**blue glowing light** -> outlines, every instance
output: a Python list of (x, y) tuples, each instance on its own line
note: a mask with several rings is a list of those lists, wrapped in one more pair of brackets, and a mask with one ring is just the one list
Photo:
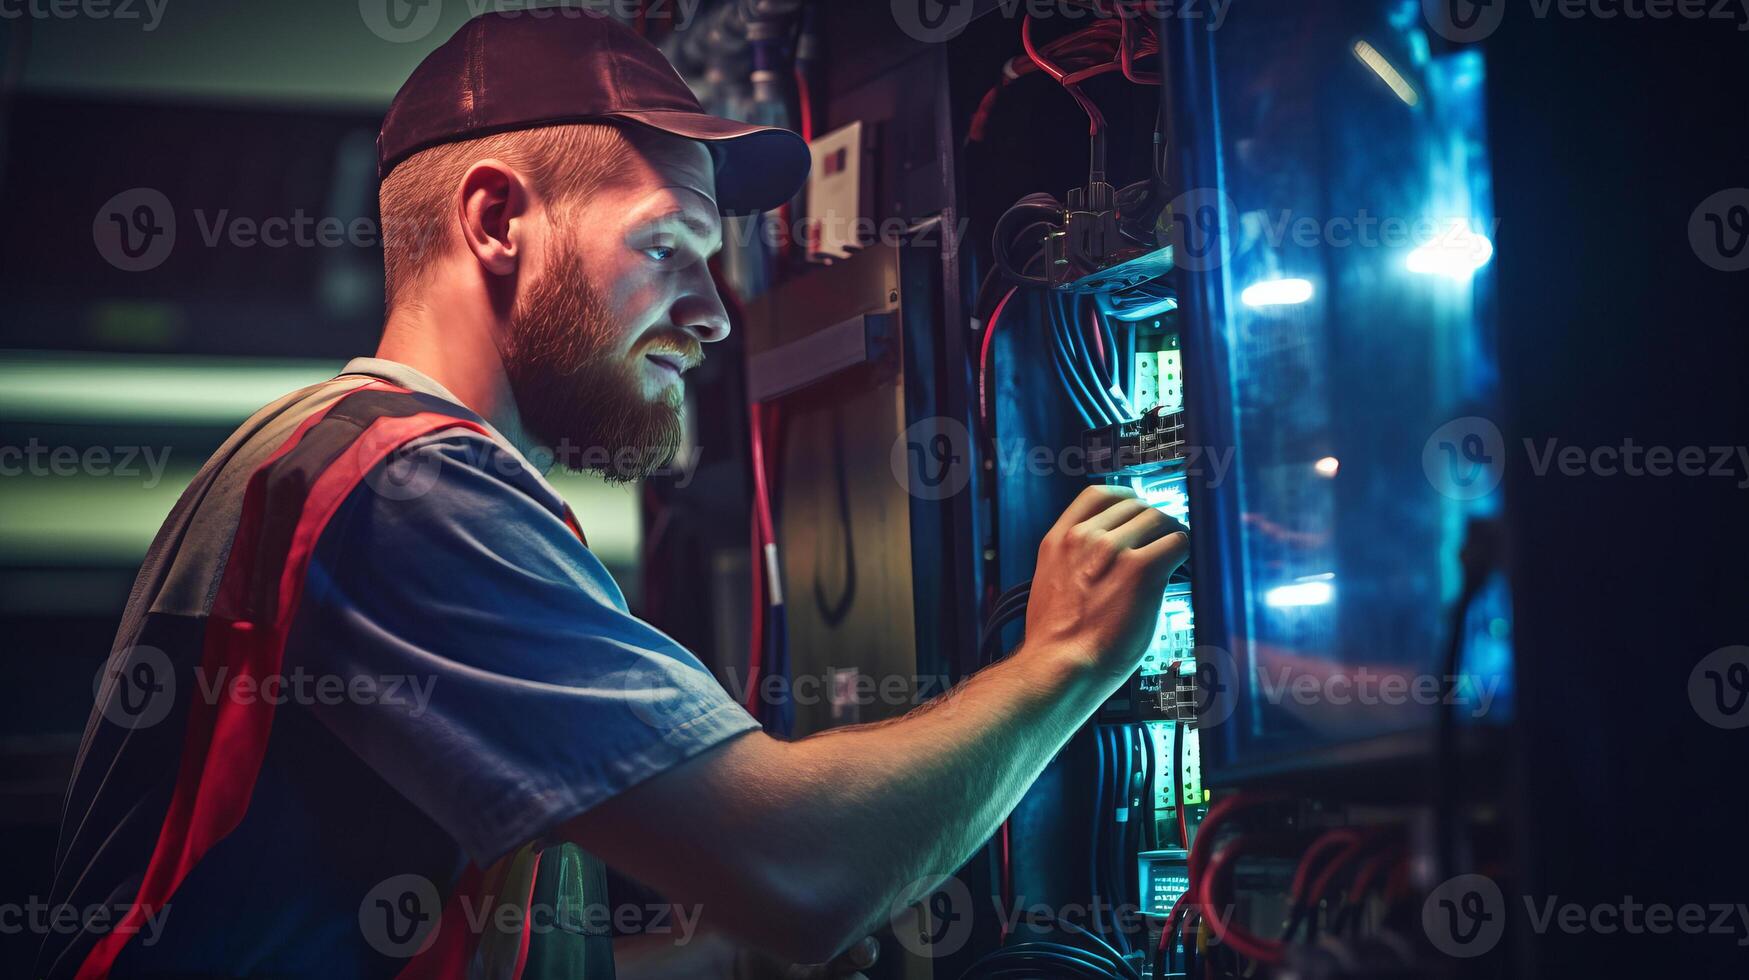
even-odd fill
[(1247, 306), (1257, 308), (1304, 304), (1312, 298), (1315, 289), (1310, 281), (1298, 278), (1285, 278), (1254, 283), (1243, 290), (1240, 297), (1242, 303)]

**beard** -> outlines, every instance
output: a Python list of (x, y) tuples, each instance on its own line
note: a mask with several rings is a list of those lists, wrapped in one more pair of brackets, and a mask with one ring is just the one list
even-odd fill
[(623, 331), (614, 320), (606, 300), (586, 274), (576, 250), (567, 248), (512, 307), (504, 361), (507, 376), (525, 432), (551, 451), (555, 463), (572, 472), (594, 471), (611, 483), (628, 483), (666, 466), (676, 454), (682, 435), (681, 414), (684, 394), (679, 384), (668, 386), (659, 399), (646, 398), (640, 372), (643, 357), (622, 355), (618, 347)]

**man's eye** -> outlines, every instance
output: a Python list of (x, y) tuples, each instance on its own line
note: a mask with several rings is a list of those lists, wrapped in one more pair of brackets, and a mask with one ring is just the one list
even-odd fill
[(676, 249), (672, 246), (660, 245), (646, 247), (644, 251), (649, 257), (656, 261), (661, 262), (667, 261), (676, 253)]

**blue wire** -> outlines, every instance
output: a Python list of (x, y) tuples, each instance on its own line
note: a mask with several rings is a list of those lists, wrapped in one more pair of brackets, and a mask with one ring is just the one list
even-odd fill
[(1051, 336), (1052, 362), (1060, 382), (1069, 396), (1072, 404), (1085, 426), (1092, 429), (1094, 421), (1088, 406), (1092, 403), (1091, 394), (1078, 387), (1069, 372), (1072, 361), (1064, 345), (1061, 333), (1057, 326), (1057, 319), (1051, 298), (1046, 296), (1047, 326)]
[(1120, 420), (1124, 414), (1110, 393), (1109, 386), (1100, 376), (1092, 353), (1076, 324), (1074, 302), (1066, 296), (1052, 295), (1054, 308), (1057, 312), (1059, 329), (1068, 342), (1072, 364), (1077, 368), (1077, 376), (1099, 410), (1097, 414), (1112, 422)]
[[(1133, 798), (1131, 790), (1134, 762), (1133, 751), (1134, 747), (1133, 734), (1129, 726), (1123, 726), (1121, 736), (1118, 729), (1113, 729), (1112, 736), (1114, 749), (1121, 740), (1123, 764), (1119, 783), (1121, 796), (1118, 806), (1126, 809), (1126, 822), (1120, 824), (1113, 822), (1117, 832), (1117, 846), (1113, 849), (1116, 879), (1112, 884), (1113, 889), (1123, 890), (1126, 883), (1126, 876), (1123, 871), (1129, 837), (1128, 832), (1129, 822), (1137, 818), (1132, 805)], [(1125, 954), (1130, 953), (1132, 947), (1115, 910), (1127, 896), (1114, 894), (1110, 896), (1114, 906), (1113, 927), (1118, 939), (1118, 944)]]
[(1092, 428), (1095, 417), (1107, 423), (1115, 420), (1088, 386), (1081, 368), (1085, 362), (1075, 350), (1071, 335), (1064, 329), (1059, 297), (1049, 293), (1046, 297), (1046, 310), (1058, 360), (1058, 371), (1077, 403), (1086, 424)]
[(1101, 864), (1100, 831), (1104, 823), (1104, 801), (1106, 785), (1106, 748), (1103, 730), (1095, 724), (1094, 730), (1097, 760), (1090, 854), (1090, 902), (1092, 921), (1095, 933), (1105, 934), (1103, 918), (1098, 907), (1098, 899), (1102, 893), (1100, 869)]

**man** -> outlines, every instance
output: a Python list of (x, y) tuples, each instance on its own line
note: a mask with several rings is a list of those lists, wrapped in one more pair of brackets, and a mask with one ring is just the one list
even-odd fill
[(676, 443), (684, 375), (729, 325), (705, 263), (721, 243), (720, 215), (773, 207), (795, 192), (806, 171), (806, 149), (793, 134), (707, 117), (653, 47), (606, 18), (477, 17), (417, 68), (390, 108), (379, 143), (388, 312), (380, 349), (331, 381), (282, 398), (245, 424), (197, 477), (156, 539), (126, 612), (68, 796), (54, 902), (112, 913), (48, 938), (39, 971), (50, 976), (121, 974), (528, 975), (548, 969), (585, 929), (530, 926), (542, 903), (573, 909), (591, 892), (593, 855), (700, 916), (701, 938), (620, 949), (620, 975), (727, 976), (773, 958), (853, 970), (894, 902), (919, 899), (985, 842), (1058, 748), (1135, 668), (1187, 539), (1127, 492), (1099, 487), (1078, 497), (1041, 544), (1022, 649), (906, 718), (787, 743), (768, 737), (687, 651), (628, 613), (623, 598), (534, 461), (551, 459), (628, 479), (664, 461)]

